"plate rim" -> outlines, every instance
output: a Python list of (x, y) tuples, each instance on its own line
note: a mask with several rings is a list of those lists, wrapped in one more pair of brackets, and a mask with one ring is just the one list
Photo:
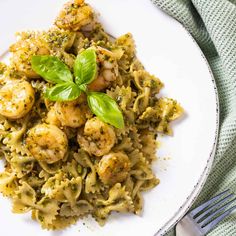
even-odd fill
[(197, 198), (201, 192), (211, 171), (215, 157), (216, 150), (218, 142), (219, 135), (220, 119), (220, 114), (219, 95), (215, 78), (209, 63), (200, 47), (195, 39), (183, 24), (176, 18), (170, 15), (168, 12), (153, 4), (155, 8), (156, 7), (169, 16), (179, 25), (183, 28), (187, 36), (190, 38), (197, 49), (199, 51), (200, 55), (207, 66), (208, 71), (211, 77), (212, 87), (213, 85), (214, 91), (216, 108), (215, 113), (216, 111), (215, 124), (216, 122), (214, 141), (212, 145), (211, 151), (207, 159), (207, 163), (205, 167), (193, 189), (184, 202), (175, 213), (167, 222), (163, 224), (160, 229), (159, 228), (153, 236), (161, 236), (167, 233), (179, 222), (192, 206)]

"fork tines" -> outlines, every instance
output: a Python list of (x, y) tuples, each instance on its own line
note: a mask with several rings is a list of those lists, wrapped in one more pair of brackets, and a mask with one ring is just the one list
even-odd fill
[(235, 209), (236, 209), (236, 205), (232, 206), (233, 207), (228, 208), (231, 204), (235, 202), (236, 199), (234, 194), (230, 193), (230, 191), (226, 190), (194, 209), (187, 214), (187, 216), (191, 218), (205, 233), (209, 232), (212, 228), (227, 216)]

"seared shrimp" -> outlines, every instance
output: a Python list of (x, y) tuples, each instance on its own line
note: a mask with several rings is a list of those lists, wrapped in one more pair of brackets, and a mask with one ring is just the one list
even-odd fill
[(88, 86), (89, 89), (95, 91), (99, 91), (103, 90), (108, 87), (112, 83), (110, 82), (115, 81), (118, 75), (118, 66), (114, 53), (104, 48), (98, 46), (98, 47), (95, 48), (96, 50), (98, 65), (98, 75), (96, 79)]
[(50, 48), (54, 50), (63, 50), (68, 51), (72, 46), (76, 37), (76, 33), (68, 30), (59, 29), (58, 27), (52, 27), (52, 28), (45, 32), (42, 36), (46, 42), (47, 43), (48, 43)]
[(55, 22), (56, 25), (60, 28), (73, 31), (78, 31), (82, 27), (87, 25), (91, 23), (94, 19), (93, 12), (92, 8), (88, 5), (84, 3), (84, 0), (73, 0), (65, 4), (63, 9), (59, 14)]
[(107, 124), (103, 122), (99, 119), (99, 118), (95, 117), (86, 122), (83, 132), (79, 131), (78, 133), (77, 140), (80, 146), (86, 151), (90, 154), (92, 154), (96, 156), (102, 156), (108, 153), (114, 145), (116, 140), (116, 136), (113, 127), (112, 127)]
[(13, 119), (18, 119), (24, 117), (31, 109), (34, 103), (34, 91), (30, 83), (24, 80), (9, 80), (0, 90), (0, 114), (8, 118)]
[(92, 116), (91, 111), (90, 111), (86, 101), (85, 96), (84, 97), (83, 94), (76, 100), (67, 102), (56, 102), (55, 106), (56, 116), (63, 126), (68, 126), (74, 128), (80, 127), (81, 126), (85, 124), (86, 120)]
[(68, 142), (66, 134), (56, 126), (55, 125), (43, 124), (39, 124), (29, 130), (26, 140), (26, 143), (27, 147), (36, 160), (50, 163), (48, 164), (53, 163), (58, 161), (64, 158), (66, 154), (68, 146)]
[(121, 152), (116, 152), (118, 153), (110, 153), (104, 156), (103, 156), (98, 165), (97, 171), (100, 178), (104, 184), (113, 185), (119, 182), (119, 183), (124, 181), (127, 177), (130, 170), (130, 161), (127, 155)]
[(61, 123), (59, 119), (57, 117), (56, 112), (54, 107), (51, 107), (51, 108), (47, 114), (46, 123), (60, 127)]
[(10, 60), (13, 67), (23, 75), (29, 78), (39, 78), (40, 76), (35, 73), (32, 68), (31, 63), (31, 57), (34, 55), (49, 55), (50, 53), (47, 44), (37, 36), (32, 33), (32, 35), (30, 34), (27, 36), (22, 36), (22, 38), (18, 40), (18, 42), (11, 46), (10, 50), (13, 54)]

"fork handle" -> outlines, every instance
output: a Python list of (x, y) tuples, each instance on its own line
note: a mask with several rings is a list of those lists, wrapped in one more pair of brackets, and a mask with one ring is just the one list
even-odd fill
[(177, 224), (176, 229), (176, 236), (203, 236), (205, 235), (201, 233), (197, 227), (193, 222), (189, 221), (187, 217), (184, 218)]

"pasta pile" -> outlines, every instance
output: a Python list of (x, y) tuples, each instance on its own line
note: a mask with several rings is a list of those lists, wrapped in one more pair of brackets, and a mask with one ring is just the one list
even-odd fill
[[(44, 229), (54, 230), (62, 229), (74, 223), (79, 219), (91, 214), (102, 226), (112, 211), (140, 214), (143, 206), (142, 193), (155, 187), (159, 182), (152, 170), (152, 164), (156, 157), (156, 142), (157, 132), (169, 135), (172, 133), (169, 123), (179, 117), (183, 111), (179, 104), (173, 99), (156, 96), (164, 85), (160, 80), (146, 71), (135, 55), (135, 48), (134, 41), (130, 33), (113, 40), (104, 30), (97, 20), (92, 8), (81, 0), (75, 0), (67, 3), (59, 14), (53, 27), (46, 31), (30, 31), (18, 33), (16, 43), (9, 48), (12, 54), (9, 65), (0, 64), (0, 152), (5, 165), (5, 170), (0, 175), (0, 191), (3, 195), (12, 199), (14, 213), (23, 213), (31, 211), (33, 219), (38, 221)], [(52, 55), (57, 57), (72, 69), (76, 57), (80, 52), (91, 47), (96, 49), (98, 60), (98, 68), (97, 78), (88, 86), (91, 91), (103, 91), (117, 102), (124, 116), (125, 128), (119, 129), (105, 123), (92, 114), (85, 99), (83, 93), (77, 100), (66, 102), (53, 102), (44, 98), (44, 92), (51, 85), (35, 73), (31, 66), (31, 56), (36, 55)]]

